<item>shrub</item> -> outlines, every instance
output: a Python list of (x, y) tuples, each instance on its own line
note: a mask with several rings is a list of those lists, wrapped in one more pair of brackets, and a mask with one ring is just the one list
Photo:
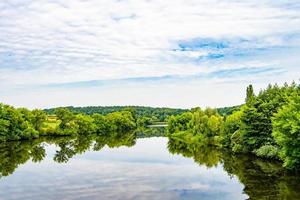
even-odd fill
[(259, 157), (261, 157), (271, 159), (275, 159), (279, 158), (279, 151), (278, 147), (271, 145), (265, 145), (256, 150), (254, 150), (254, 153)]

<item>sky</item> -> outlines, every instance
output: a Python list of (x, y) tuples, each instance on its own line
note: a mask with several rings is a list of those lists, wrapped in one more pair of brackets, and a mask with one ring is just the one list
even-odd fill
[(0, 0), (0, 102), (19, 107), (44, 108), (61, 106), (120, 105), (139, 105), (159, 107), (191, 108), (196, 106), (207, 107), (218, 107), (236, 105), (244, 102), (246, 85), (253, 84), (256, 92), (270, 84), (298, 81), (300, 76), (300, 0), (294, 0), (185, 0), (26, 0)]

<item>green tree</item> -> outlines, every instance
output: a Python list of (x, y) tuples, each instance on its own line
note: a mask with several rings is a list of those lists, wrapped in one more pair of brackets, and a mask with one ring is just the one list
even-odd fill
[(26, 121), (31, 122), (33, 118), (33, 114), (29, 109), (25, 108), (17, 108), (16, 110), (21, 114), (23, 119)]
[(117, 112), (111, 113), (106, 116), (107, 121), (108, 119), (109, 128), (111, 132), (119, 132), (117, 133), (123, 132), (127, 132), (135, 129), (136, 128), (136, 124), (131, 112), (127, 111), (120, 111), (122, 112)]
[(223, 121), (222, 117), (218, 114), (216, 109), (207, 108), (203, 111), (200, 109), (196, 109), (193, 113), (192, 118), (189, 124), (190, 129), (191, 128), (193, 135), (201, 135), (202, 138), (210, 139), (214, 139), (214, 137), (220, 134), (220, 131)]
[(30, 122), (26, 121), (23, 114), (18, 110), (11, 106), (0, 104), (0, 140), (4, 141), (9, 140), (31, 139), (38, 137), (39, 133), (35, 130), (33, 128)]
[(245, 99), (246, 104), (250, 104), (253, 103), (254, 99), (255, 101), (255, 96), (253, 88), (253, 87), (251, 84), (247, 87), (246, 92), (246, 101)]
[(284, 162), (284, 166), (290, 169), (299, 169), (300, 165), (300, 97), (299, 93), (294, 93), (291, 98), (289, 103), (281, 109), (278, 112), (273, 119), (273, 129), (274, 127), (273, 135), (277, 143), (280, 147), (280, 157)]
[(140, 117), (142, 118), (138, 118), (137, 121), (137, 126), (140, 127), (147, 127), (147, 126), (152, 124), (153, 123), (153, 119), (149, 117)]
[(167, 123), (168, 123), (167, 130), (169, 134), (172, 134), (180, 131), (184, 131), (189, 129), (188, 125), (190, 121), (192, 118), (192, 114), (191, 112), (187, 112), (180, 115), (174, 116), (169, 117)]
[(253, 97), (251, 87), (248, 87), (247, 92), (247, 100), (246, 105), (242, 107), (241, 126), (240, 130), (234, 135), (235, 144), (239, 144), (235, 147), (243, 147), (241, 148), (234, 148), (235, 150), (243, 152), (255, 152), (263, 146), (268, 145), (275, 145), (275, 141), (272, 135), (273, 128), (272, 127), (272, 118), (278, 111), (281, 107), (287, 103), (290, 95), (296, 90), (298, 86), (294, 83), (290, 85), (286, 84), (280, 88), (278, 85), (269, 85), (265, 90), (261, 90), (257, 96)]
[(59, 108), (54, 111), (56, 112), (54, 112), (57, 117), (60, 121), (59, 127), (62, 129), (66, 128), (71, 121), (74, 120), (74, 116), (75, 117), (73, 113), (68, 109), (64, 108)]
[(98, 134), (105, 134), (109, 132), (109, 126), (108, 122), (109, 123), (105, 116), (104, 116), (100, 114), (93, 114), (92, 116), (95, 126), (95, 132)]
[(96, 129), (96, 125), (94, 123), (94, 119), (88, 115), (78, 114), (75, 118), (75, 123), (77, 124), (78, 128), (78, 133), (81, 134), (90, 134), (95, 133)]
[(59, 108), (57, 109), (56, 109), (55, 113), (58, 119), (59, 121), (60, 119), (60, 123), (57, 130), (56, 129), (56, 134), (63, 135), (73, 135), (77, 133), (78, 131), (78, 125), (75, 123), (74, 118), (75, 120), (75, 115), (69, 110), (65, 108)]
[(34, 109), (31, 113), (32, 113), (31, 121), (35, 130), (40, 131), (45, 121), (46, 121), (47, 117), (46, 113), (42, 110), (38, 109)]
[(221, 128), (221, 132), (220, 141), (222, 146), (225, 147), (232, 147), (232, 142), (231, 138), (241, 127), (241, 117), (243, 113), (242, 111), (238, 111), (226, 117), (223, 124)]

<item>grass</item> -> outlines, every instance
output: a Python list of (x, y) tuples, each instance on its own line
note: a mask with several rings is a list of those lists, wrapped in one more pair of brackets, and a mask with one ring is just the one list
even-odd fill
[(47, 132), (50, 130), (54, 131), (56, 129), (60, 122), (55, 115), (49, 115), (48, 117), (47, 115), (47, 119), (45, 123), (44, 121), (43, 129), (46, 133)]

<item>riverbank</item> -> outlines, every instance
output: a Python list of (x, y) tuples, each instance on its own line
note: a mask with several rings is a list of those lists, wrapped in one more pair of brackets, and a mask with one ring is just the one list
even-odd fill
[(283, 86), (273, 85), (269, 85), (266, 89), (262, 90), (257, 94), (255, 94), (252, 85), (247, 86), (245, 104), (237, 108), (238, 110), (229, 115), (225, 116), (220, 115), (216, 109), (209, 108), (203, 109), (199, 108), (195, 108), (190, 111), (177, 116), (173, 116), (168, 119), (168, 134), (180, 138), (189, 143), (209, 144), (228, 149), (232, 152), (238, 154), (253, 154), (264, 159), (275, 160), (281, 160), (283, 165), (287, 169), (297, 171), (300, 167), (300, 143), (299, 139), (300, 135), (300, 128), (299, 124), (300, 118), (300, 85), (294, 82), (291, 84), (284, 84)]

